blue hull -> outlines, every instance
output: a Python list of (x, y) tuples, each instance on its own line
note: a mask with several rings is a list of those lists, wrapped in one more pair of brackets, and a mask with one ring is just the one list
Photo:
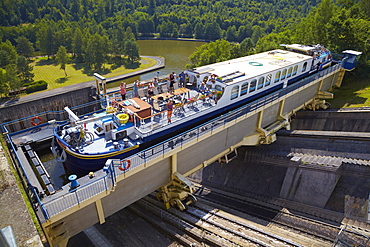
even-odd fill
[(88, 159), (84, 159), (76, 157), (73, 156), (67, 153), (67, 158), (65, 162), (63, 163), (68, 172), (81, 176), (88, 174), (89, 172), (93, 172), (102, 169), (108, 159), (123, 159), (132, 155), (133, 155), (139, 151), (139, 147), (131, 150), (122, 154), (117, 155), (103, 158), (96, 158), (96, 159), (92, 157)]

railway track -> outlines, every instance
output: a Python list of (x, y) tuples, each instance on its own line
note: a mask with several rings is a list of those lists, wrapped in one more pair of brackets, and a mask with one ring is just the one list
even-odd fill
[[(160, 219), (150, 221), (157, 227), (163, 228), (163, 224), (157, 223), (164, 221), (172, 226), (175, 226), (184, 233), (174, 234), (183, 238), (175, 240), (187, 245), (196, 246), (204, 246), (205, 244), (211, 246), (297, 246), (301, 246), (288, 239), (286, 239), (278, 235), (274, 235), (252, 226), (247, 225), (242, 218), (238, 219), (234, 217), (216, 209), (213, 210), (207, 206), (201, 203), (194, 207), (190, 207), (184, 212), (172, 208), (168, 210), (164, 210), (162, 204), (155, 199), (154, 196), (150, 197), (149, 196), (137, 203), (141, 207), (135, 209), (142, 216), (146, 212), (154, 215)], [(188, 241), (184, 243), (183, 237)]]
[[(271, 203), (253, 198), (241, 197), (235, 194), (217, 190), (212, 188), (199, 187), (197, 195), (198, 201), (195, 206), (190, 206), (183, 212), (173, 208), (165, 210), (162, 203), (156, 200), (155, 195), (150, 195), (137, 202), (128, 208), (181, 245), (188, 246), (321, 246), (332, 246), (341, 230), (339, 222), (326, 222), (307, 216), (297, 212), (290, 208), (283, 208), (275, 203)], [(352, 246), (366, 246), (370, 238), (356, 232), (346, 232), (346, 243)], [(330, 218), (325, 209), (320, 215), (325, 214), (323, 218)], [(313, 208), (303, 210), (309, 212)]]
[[(241, 217), (247, 217), (247, 215), (258, 218), (262, 224), (268, 224), (270, 228), (278, 228), (286, 230), (293, 233), (310, 238), (314, 241), (319, 241), (321, 244), (330, 246), (335, 240), (341, 230), (340, 224), (338, 222), (341, 217), (337, 218), (338, 213), (318, 208), (314, 208), (306, 205), (299, 204), (299, 212), (292, 209), (288, 209), (277, 204), (275, 200), (268, 201), (257, 200), (254, 198), (248, 198), (215, 189), (210, 189), (203, 187), (197, 187), (201, 189), (196, 194), (199, 202), (203, 202), (213, 207), (217, 207), (222, 210), (231, 212), (235, 215)], [(356, 232), (347, 232), (348, 239), (347, 243), (353, 246), (362, 246), (358, 243), (366, 243), (369, 239)], [(336, 219), (335, 221), (328, 221), (327, 218)], [(320, 217), (326, 220), (319, 220)]]

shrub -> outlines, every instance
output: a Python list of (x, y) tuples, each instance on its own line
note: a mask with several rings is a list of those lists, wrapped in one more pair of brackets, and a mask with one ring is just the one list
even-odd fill
[(40, 80), (41, 81), (37, 81), (26, 87), (26, 93), (32, 93), (38, 91), (39, 91), (47, 89), (48, 83), (46, 81)]

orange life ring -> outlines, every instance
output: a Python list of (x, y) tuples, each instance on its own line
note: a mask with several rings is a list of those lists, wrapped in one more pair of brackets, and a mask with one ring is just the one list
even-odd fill
[(120, 163), (119, 170), (124, 171), (130, 168), (131, 164), (131, 160), (127, 159), (123, 160), (121, 160)]
[[(31, 124), (34, 126), (40, 125), (42, 123), (42, 119), (38, 116), (36, 116), (31, 119)], [(38, 121), (35, 121), (36, 120)]]

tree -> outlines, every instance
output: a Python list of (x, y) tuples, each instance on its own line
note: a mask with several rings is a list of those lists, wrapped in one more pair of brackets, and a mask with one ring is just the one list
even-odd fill
[(189, 58), (192, 64), (189, 66), (193, 67), (197, 67), (222, 61), (224, 61), (230, 59), (230, 54), (231, 44), (225, 40), (220, 39), (214, 42), (211, 42), (207, 44), (205, 44), (199, 47), (197, 47), (195, 52), (191, 54)]
[(219, 25), (219, 24), (214, 21), (215, 22), (207, 23), (206, 22), (205, 29), (205, 38), (211, 40), (216, 40), (221, 38), (221, 29)]
[(76, 55), (78, 61), (82, 60), (83, 46), (83, 37), (82, 32), (80, 28), (76, 28), (72, 43), (73, 51), (74, 55)]
[(25, 37), (23, 35), (16, 40), (18, 44), (17, 43), (16, 49), (19, 54), (27, 58), (32, 57), (33, 53), (34, 53), (34, 49), (31, 42)]
[[(9, 40), (8, 40), (5, 42), (0, 43), (0, 51), (2, 56), (0, 56), (0, 66), (4, 68), (9, 64), (15, 64), (15, 63), (17, 56), (18, 56), (14, 46), (13, 46)], [(2, 57), (3, 56), (5, 57)]]
[(6, 79), (6, 72), (5, 70), (0, 68), (0, 95), (8, 95), (9, 86)]
[(125, 48), (126, 54), (130, 63), (132, 63), (138, 61), (140, 59), (139, 52), (139, 47), (137, 43), (136, 44), (135, 40), (130, 39), (132, 40), (127, 40), (125, 43)]
[(6, 81), (8, 84), (10, 89), (12, 90), (16, 90), (20, 88), (22, 83), (21, 82), (17, 74), (17, 68), (15, 64), (8, 64), (6, 67)]
[(233, 42), (231, 41), (237, 41), (237, 33), (236, 28), (233, 24), (233, 26), (229, 26), (226, 32), (226, 40)]
[(55, 53), (55, 45), (54, 34), (55, 36), (51, 22), (47, 22), (45, 23), (39, 24), (41, 25), (37, 32), (38, 46), (41, 51), (48, 56), (48, 58)]
[(61, 45), (58, 49), (56, 56), (56, 61), (57, 65), (60, 65), (60, 69), (63, 69), (65, 74), (65, 76), (67, 76), (66, 69), (66, 64), (67, 64), (69, 60), (67, 52), (66, 47), (62, 46)]
[(33, 80), (34, 75), (31, 71), (33, 70), (33, 68), (29, 63), (26, 57), (22, 56), (18, 56), (16, 60), (17, 70), (20, 79), (22, 83), (32, 82)]
[(242, 56), (246, 56), (252, 53), (253, 51), (254, 45), (251, 39), (252, 38), (245, 38), (240, 44), (240, 55)]
[(197, 39), (204, 39), (205, 37), (205, 32), (204, 25), (200, 22), (198, 22), (195, 26), (194, 31), (196, 40)]

